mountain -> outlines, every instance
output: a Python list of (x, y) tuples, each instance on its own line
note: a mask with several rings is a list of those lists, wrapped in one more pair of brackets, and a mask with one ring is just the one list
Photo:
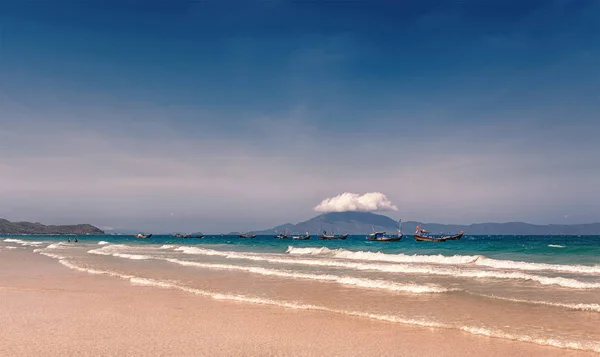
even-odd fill
[(267, 234), (273, 234), (287, 230), (292, 232), (301, 233), (308, 232), (312, 234), (319, 233), (325, 230), (329, 232), (359, 234), (371, 233), (373, 229), (378, 230), (390, 231), (391, 232), (396, 230), (398, 226), (398, 222), (386, 216), (376, 214), (368, 212), (334, 212), (319, 215), (307, 221), (301, 222), (295, 225), (290, 223), (278, 226), (268, 230), (257, 232), (255, 233), (260, 235)]
[(0, 219), (0, 234), (75, 234), (79, 235), (94, 234), (104, 234), (104, 232), (95, 226), (89, 224), (67, 225), (44, 225), (37, 222), (33, 223), (29, 222), (11, 222), (5, 219)]
[[(537, 225), (520, 222), (496, 223), (482, 223), (467, 225), (460, 225), (418, 222), (414, 221), (402, 222), (403, 233), (413, 234), (418, 224), (433, 233), (463, 231), (468, 235), (600, 235), (600, 223), (565, 225)], [(354, 234), (370, 234), (373, 230), (380, 231), (395, 232), (398, 226), (398, 221), (386, 216), (367, 212), (334, 212), (319, 215), (309, 220), (294, 225), (289, 223), (266, 230), (257, 232), (256, 234), (268, 235), (275, 234), (275, 231), (281, 232), (287, 229), (292, 232), (302, 233), (307, 231), (313, 234), (322, 232), (323, 230)]]

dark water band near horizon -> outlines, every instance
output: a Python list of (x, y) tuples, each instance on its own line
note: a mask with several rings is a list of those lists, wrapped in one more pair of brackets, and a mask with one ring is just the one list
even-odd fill
[(132, 236), (33, 236), (5, 235), (0, 238), (0, 259), (4, 250), (22, 249), (54, 259), (65, 267), (88, 273), (110, 275), (133, 283), (180, 290), (216, 299), (272, 305), (290, 309), (319, 310), (394, 323), (458, 330), (468, 333), (570, 349), (600, 352), (600, 236), (465, 236), (462, 240), (440, 243), (416, 242), (406, 235), (401, 242), (367, 242), (364, 236), (350, 236), (346, 241), (297, 241), (264, 236), (248, 239), (231, 236), (207, 236), (201, 239), (187, 239), (165, 236), (137, 239)]

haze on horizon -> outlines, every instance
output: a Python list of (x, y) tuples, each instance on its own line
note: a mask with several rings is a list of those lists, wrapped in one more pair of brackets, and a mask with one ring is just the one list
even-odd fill
[(444, 1), (399, 1), (398, 3), (252, 1), (234, 2), (28, 2), (10, 1), (0, 2), (0, 217), (51, 224), (88, 222), (94, 225), (152, 230), (217, 232), (268, 228), (286, 222), (298, 223), (315, 215), (313, 208), (325, 199), (344, 193), (382, 192), (398, 210), (389, 215), (409, 220), (449, 223), (524, 221), (534, 223), (586, 223), (600, 220), (600, 63), (600, 2), (591, 0), (521, 1)]

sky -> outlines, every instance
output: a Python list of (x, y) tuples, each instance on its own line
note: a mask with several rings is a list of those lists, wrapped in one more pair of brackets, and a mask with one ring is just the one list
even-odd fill
[(287, 222), (295, 223), (313, 217), (321, 201), (342, 194), (382, 193), (397, 210), (384, 213), (394, 218), (444, 223), (460, 223), (522, 221), (542, 224), (600, 222), (600, 2), (571, 0), (323, 1), (0, 1), (0, 217), (54, 224), (89, 222), (100, 227), (128, 228), (149, 231), (186, 231), (221, 232), (264, 229)]

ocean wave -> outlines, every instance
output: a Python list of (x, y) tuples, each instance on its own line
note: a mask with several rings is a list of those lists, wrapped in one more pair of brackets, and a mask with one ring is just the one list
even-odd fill
[[(222, 256), (229, 259), (241, 259), (273, 263), (351, 269), (365, 271), (379, 271), (389, 273), (394, 273), (415, 274), (449, 276), (453, 277), (487, 279), (504, 279), (532, 281), (544, 285), (555, 285), (575, 289), (595, 289), (600, 288), (600, 283), (589, 282), (585, 282), (574, 279), (561, 277), (549, 277), (519, 272), (508, 272), (492, 270), (473, 270), (471, 265), (462, 267), (439, 267), (420, 264), (377, 264), (370, 262), (352, 262), (340, 260), (284, 258), (255, 254), (217, 251), (208, 249), (182, 246), (174, 250), (189, 254), (216, 256)], [(465, 270), (464, 267), (470, 268)]]
[(15, 243), (19, 244), (23, 246), (31, 246), (36, 247), (45, 244), (44, 242), (34, 241), (27, 241), (18, 239), (8, 238), (3, 240), (5, 241), (3, 242), (11, 243)]
[(247, 272), (265, 276), (272, 276), (289, 278), (338, 283), (342, 285), (346, 285), (372, 289), (378, 289), (397, 292), (424, 293), (441, 293), (450, 291), (451, 290), (435, 285), (404, 284), (380, 280), (366, 279), (347, 276), (340, 276), (328, 274), (313, 274), (266, 268), (258, 267), (251, 267), (232, 265), (194, 262), (167, 258), (163, 260), (184, 266), (189, 266), (210, 269)]
[(39, 254), (52, 258), (57, 259), (65, 259), (64, 257), (56, 254), (44, 252), (39, 252)]
[(87, 253), (99, 255), (112, 256), (116, 257), (129, 259), (134, 260), (146, 260), (153, 259), (153, 257), (146, 255), (135, 254), (127, 253), (122, 253), (123, 250), (130, 248), (129, 246), (125, 245), (106, 245), (101, 248), (89, 250)]
[(100, 241), (99, 240), (98, 245), (106, 245), (110, 244), (109, 242), (105, 241)]
[(556, 347), (564, 349), (569, 349), (600, 352), (600, 343), (588, 341), (574, 341), (538, 338), (525, 335), (512, 334), (499, 330), (481, 327), (454, 325), (434, 321), (406, 318), (399, 316), (368, 313), (369, 312), (336, 309), (323, 306), (257, 297), (235, 294), (218, 293), (184, 286), (173, 282), (169, 282), (148, 278), (123, 274), (117, 272), (81, 267), (65, 259), (60, 259), (59, 262), (64, 266), (71, 269), (95, 275), (106, 275), (128, 280), (131, 284), (177, 290), (220, 301), (229, 301), (281, 307), (298, 310), (320, 311), (348, 316), (365, 318), (374, 320), (406, 324), (414, 326), (455, 329), (476, 335), (480, 335)]
[(387, 254), (379, 252), (359, 251), (350, 251), (343, 249), (330, 249), (325, 247), (319, 248), (300, 248), (289, 246), (286, 252), (291, 255), (300, 255), (325, 256), (342, 259), (391, 262), (406, 263), (423, 263), (446, 264), (452, 265), (461, 264), (468, 264), (474, 262), (482, 256), (475, 255), (456, 255), (452, 256), (434, 255), (425, 255)]
[(564, 248), (567, 246), (561, 245), (549, 244), (548, 247), (557, 248)]
[(491, 299), (507, 301), (517, 303), (529, 304), (536, 305), (540, 305), (563, 308), (571, 310), (588, 311), (596, 312), (600, 312), (600, 304), (590, 303), (563, 303), (533, 300), (520, 299), (505, 297), (494, 295), (483, 294), (467, 292), (469, 294), (473, 295), (487, 298)]
[(351, 251), (340, 249), (330, 249), (325, 247), (319, 248), (298, 248), (289, 246), (286, 252), (291, 255), (298, 256), (308, 255), (313, 256), (323, 256), (340, 259), (344, 259), (362, 261), (377, 261), (393, 263), (415, 263), (449, 265), (475, 265), (488, 267), (498, 269), (532, 271), (551, 271), (580, 274), (600, 274), (600, 266), (572, 265), (550, 264), (519, 261), (493, 259), (482, 255), (456, 255), (452, 256), (434, 255), (426, 255), (388, 254), (379, 252)]
[(86, 253), (101, 255), (112, 255), (113, 253), (117, 253), (121, 252), (126, 249), (130, 248), (129, 246), (121, 244), (114, 244), (110, 245), (104, 245), (100, 248), (90, 250)]

